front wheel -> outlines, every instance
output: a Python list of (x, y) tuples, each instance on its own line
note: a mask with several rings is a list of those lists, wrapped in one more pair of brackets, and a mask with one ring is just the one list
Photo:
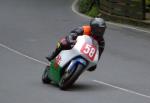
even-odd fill
[(83, 71), (83, 65), (79, 64), (76, 68), (75, 71), (71, 74), (70, 74), (66, 72), (64, 73), (61, 80), (59, 84), (60, 89), (64, 90), (72, 86), (73, 84), (78, 78)]
[(48, 84), (52, 81), (48, 78), (48, 72), (49, 66), (46, 66), (46, 67), (43, 73), (42, 77), (42, 81), (44, 84)]

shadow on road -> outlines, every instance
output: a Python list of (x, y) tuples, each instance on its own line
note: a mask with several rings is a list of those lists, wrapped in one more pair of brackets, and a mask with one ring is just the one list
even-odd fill
[(87, 83), (77, 83), (72, 86), (72, 87), (67, 90), (68, 91), (80, 91), (84, 92), (97, 91), (97, 92), (100, 91), (98, 92), (105, 91), (112, 89), (107, 86), (102, 84), (100, 85), (94, 84), (92, 81), (91, 84)]
[[(94, 91), (98, 92), (99, 91), (100, 92), (105, 91), (109, 91), (113, 89), (105, 85), (101, 84), (96, 84), (92, 82), (88, 82), (87, 84), (87, 82), (81, 83), (82, 82), (78, 82), (76, 83), (72, 86), (66, 90), (65, 89), (64, 91), (69, 92), (78, 92), (76, 91), (81, 92), (90, 92), (91, 91), (96, 92)], [(45, 87), (48, 87), (52, 89), (52, 87), (55, 91), (56, 89), (60, 90), (59, 88), (58, 85), (51, 83), (52, 84), (41, 84), (44, 86), (45, 85)], [(63, 91), (63, 90), (62, 90), (60, 91)]]

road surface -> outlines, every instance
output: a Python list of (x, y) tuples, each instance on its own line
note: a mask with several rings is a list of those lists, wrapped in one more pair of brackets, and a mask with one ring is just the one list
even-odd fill
[(48, 55), (48, 53), (53, 51), (56, 45), (57, 40), (68, 34), (70, 30), (76, 27), (80, 26), (84, 24), (88, 24), (89, 20), (76, 14), (72, 11), (71, 6), (74, 0), (0, 0), (0, 102), (3, 103), (150, 103), (150, 44), (150, 33), (128, 28), (107, 24), (108, 27), (105, 34), (106, 47), (98, 66), (97, 70), (91, 73), (85, 72), (79, 79), (72, 88), (67, 91), (63, 91), (59, 90), (57, 86), (51, 85), (46, 85), (42, 84), (41, 80), (41, 76), (44, 68), (47, 62), (44, 57)]

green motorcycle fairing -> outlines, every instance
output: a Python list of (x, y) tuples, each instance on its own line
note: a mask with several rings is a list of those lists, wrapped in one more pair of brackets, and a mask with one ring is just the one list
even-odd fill
[(48, 71), (48, 77), (53, 81), (58, 84), (59, 83), (61, 79), (62, 67), (60, 67), (60, 66), (57, 62), (55, 58), (54, 61), (53, 59), (50, 65), (50, 67)]

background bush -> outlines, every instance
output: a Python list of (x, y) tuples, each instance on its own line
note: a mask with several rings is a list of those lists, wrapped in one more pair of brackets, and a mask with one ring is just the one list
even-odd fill
[(150, 0), (146, 0), (146, 12), (150, 12)]
[(86, 13), (88, 15), (92, 17), (96, 17), (99, 13), (99, 10), (97, 6), (95, 5), (93, 5), (90, 11)]
[(93, 5), (93, 0), (79, 0), (79, 10), (80, 12), (88, 15), (94, 17), (98, 15), (99, 14), (99, 10), (97, 6), (94, 4)]
[(82, 13), (87, 13), (89, 10), (92, 3), (92, 1), (90, 0), (79, 0), (79, 11)]

